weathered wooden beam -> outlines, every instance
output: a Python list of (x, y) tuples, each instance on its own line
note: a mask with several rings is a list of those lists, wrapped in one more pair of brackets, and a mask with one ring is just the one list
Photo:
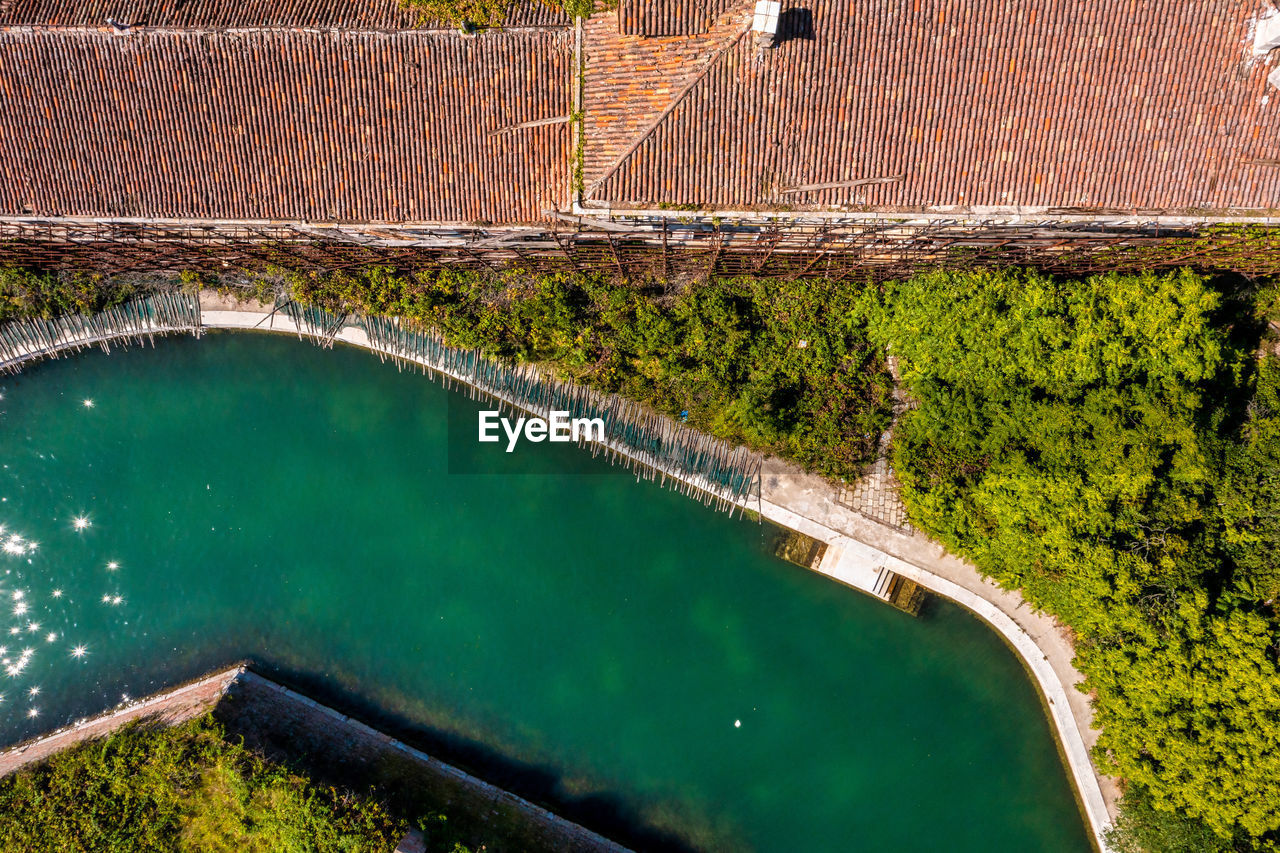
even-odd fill
[(493, 136), (509, 134), (525, 129), (568, 123), (572, 120), (572, 116), (566, 115), (543, 119), (530, 121), (502, 127), (490, 132), (488, 135)]
[(543, 214), (557, 220), (587, 228), (610, 232), (627, 233), (643, 232), (649, 230), (642, 227), (624, 224), (588, 217), (566, 214), (553, 210), (544, 210)]
[(794, 194), (832, 189), (853, 188), (864, 186), (897, 183), (904, 181), (905, 174), (890, 176), (884, 176), (852, 180), (801, 185), (785, 188), (779, 191), (780, 195)]

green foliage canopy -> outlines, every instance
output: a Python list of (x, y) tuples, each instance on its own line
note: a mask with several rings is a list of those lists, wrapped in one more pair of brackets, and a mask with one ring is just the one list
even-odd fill
[(90, 741), (0, 780), (0, 849), (30, 851), (176, 851), (281, 853), (285, 851), (387, 851), (395, 845), (408, 826), (388, 814), (378, 801), (314, 784), (227, 741), (219, 726), (206, 719), (167, 728), (132, 725), (98, 741)]
[(1227, 446), (1222, 487), (1219, 492), (1226, 548), (1234, 561), (1236, 583), (1251, 597), (1268, 602), (1280, 597), (1280, 480), (1280, 358), (1272, 351), (1259, 360), (1255, 394), (1250, 404), (1242, 441)]
[(1121, 641), (1092, 643), (1078, 657), (1090, 687), (1097, 691), (1096, 721), (1102, 728), (1106, 763), (1114, 774), (1159, 796), (1159, 807), (1196, 818), (1226, 840), (1240, 831), (1271, 843), (1280, 824), (1280, 753), (1275, 740), (1280, 731), (1280, 681), (1275, 656), (1277, 629), (1274, 621), (1241, 609), (1215, 613), (1203, 591), (1182, 593), (1172, 608)]
[[(472, 28), (485, 28), (501, 26), (512, 8), (521, 0), (401, 0), (403, 7), (418, 12), (421, 24), (445, 23), (454, 26)], [(593, 0), (539, 0), (554, 8), (561, 9), (571, 17), (589, 17), (593, 10)]]
[[(1060, 281), (1030, 272), (933, 273), (890, 285), (866, 307), (871, 337), (901, 359), (900, 374), (917, 404), (895, 427), (894, 460), (913, 519), (1005, 586), (1021, 588), (1033, 603), (1059, 616), (1078, 633), (1077, 662), (1095, 696), (1099, 761), (1128, 782), (1133, 802), (1116, 842), (1132, 849), (1162, 838), (1188, 849), (1275, 849), (1280, 833), (1280, 674), (1275, 613), (1261, 597), (1275, 594), (1280, 526), (1274, 516), (1280, 484), (1276, 366), (1234, 346), (1218, 318), (1222, 299), (1203, 277), (1185, 271), (1166, 275), (1098, 276), (1081, 281)], [(1236, 437), (1231, 425), (1256, 373), (1257, 395), (1243, 433)]]
[(1061, 282), (1030, 272), (922, 275), (890, 286), (871, 315), (870, 335), (900, 357), (901, 379), (922, 404), (904, 417), (895, 430), (895, 461), (906, 499), (924, 526), (1007, 586), (1024, 588), (1033, 602), (1062, 616), (1079, 631), (1106, 619), (1105, 602), (1127, 600), (1144, 587), (1178, 583), (1189, 568), (1183, 558), (1205, 512), (1201, 501), (1214, 476), (1200, 432), (1207, 382), (1226, 368), (1222, 337), (1210, 321), (1218, 297), (1195, 275), (1100, 276), (1080, 283)]
[(599, 275), (477, 274), (441, 269), (405, 277), (377, 267), (356, 274), (291, 275), (288, 284), (294, 298), (338, 311), (353, 310), (404, 317), (442, 332), (452, 345), (481, 349), (494, 356), (550, 365), (563, 377), (649, 404), (670, 416), (687, 411), (689, 423), (723, 438), (798, 461), (806, 467), (832, 477), (855, 477), (872, 454), (889, 418), (891, 383), (880, 355), (856, 320), (856, 291), (836, 283), (723, 278), (681, 290), (654, 283), (620, 283)]
[(0, 267), (0, 322), (25, 318), (51, 318), (60, 314), (79, 313), (87, 315), (119, 304), (135, 293), (136, 289), (131, 283), (108, 280), (102, 276), (84, 273), (39, 272), (13, 267)]

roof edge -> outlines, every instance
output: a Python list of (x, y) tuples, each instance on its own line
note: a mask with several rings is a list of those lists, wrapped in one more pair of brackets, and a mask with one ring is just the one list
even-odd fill
[(742, 30), (708, 55), (706, 63), (654, 120), (637, 137), (607, 170), (587, 188), (583, 194), (584, 200), (589, 200), (624, 164), (685, 99), (691, 91), (703, 81), (710, 70), (718, 64), (728, 50), (736, 46), (746, 34), (747, 30)]
[(287, 32), (297, 34), (390, 35), (415, 35), (450, 36), (462, 39), (482, 38), (485, 34), (569, 33), (573, 27), (566, 25), (494, 27), (472, 34), (464, 33), (457, 28), (429, 27), (384, 29), (331, 26), (300, 26), (292, 25), (235, 27), (181, 26), (133, 26), (128, 33), (121, 33), (108, 26), (0, 24), (0, 34), (39, 34), (48, 33), (74, 35), (108, 36), (125, 39), (140, 35), (245, 35)]
[(1070, 212), (1055, 207), (1012, 206), (941, 207), (905, 210), (845, 211), (776, 211), (722, 208), (676, 210), (638, 207), (588, 206), (575, 202), (570, 210), (573, 214), (589, 218), (612, 219), (636, 219), (693, 221), (730, 220), (755, 223), (848, 222), (911, 224), (953, 223), (958, 224), (1030, 225), (1038, 223), (1090, 223), (1107, 226), (1128, 225), (1178, 226), (1249, 225), (1280, 227), (1280, 209), (1247, 209), (1194, 212), (1178, 212), (1137, 209), (1129, 211), (1106, 210)]

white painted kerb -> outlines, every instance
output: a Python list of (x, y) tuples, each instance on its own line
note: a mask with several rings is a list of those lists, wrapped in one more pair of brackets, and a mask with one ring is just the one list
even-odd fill
[(1006, 639), (1030, 669), (1046, 700), (1051, 719), (1065, 754), (1072, 777), (1084, 807), (1092, 835), (1100, 850), (1108, 850), (1104, 836), (1110, 822), (1102, 792), (1076, 719), (1071, 711), (1065, 687), (1032, 637), (1000, 609), (974, 592), (913, 564), (849, 537), (771, 502), (761, 501), (761, 513), (769, 520), (840, 549), (841, 553), (836, 561), (825, 560), (814, 570), (861, 590), (868, 590), (878, 566), (908, 578), (972, 611)]

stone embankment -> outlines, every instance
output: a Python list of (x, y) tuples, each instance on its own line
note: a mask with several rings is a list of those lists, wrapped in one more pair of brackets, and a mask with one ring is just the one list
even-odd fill
[(151, 697), (128, 703), (104, 714), (0, 752), (0, 776), (7, 775), (84, 741), (102, 737), (139, 719), (171, 726), (211, 712), (249, 746), (276, 758), (292, 760), (304, 755), (307, 764), (321, 763), (340, 770), (341, 781), (353, 787), (390, 780), (428, 792), (441, 809), (473, 816), (473, 822), (498, 822), (511, 849), (565, 853), (629, 853), (628, 849), (511, 793), (486, 782), (248, 669), (245, 665), (236, 665)]

